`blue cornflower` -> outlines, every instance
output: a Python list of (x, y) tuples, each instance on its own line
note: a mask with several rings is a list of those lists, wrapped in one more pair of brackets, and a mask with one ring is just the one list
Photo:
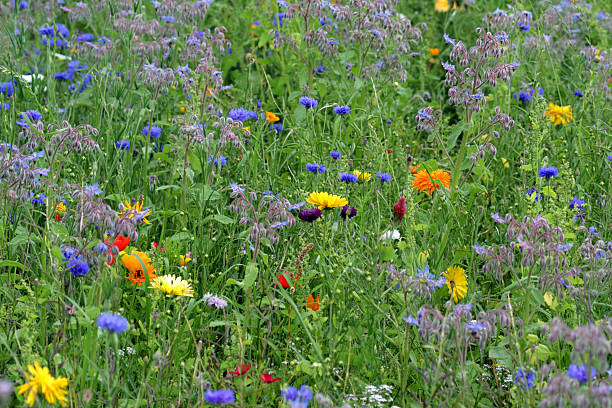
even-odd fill
[(280, 123), (275, 123), (270, 125), (270, 130), (274, 131), (277, 133), (279, 133), (283, 131), (283, 125)]
[(318, 106), (318, 101), (315, 99), (307, 96), (303, 96), (299, 98), (299, 104), (304, 106), (307, 108), (313, 108)]
[(319, 74), (323, 74), (326, 70), (326, 68), (324, 66), (320, 65), (315, 69), (313, 67), (312, 71), (313, 75), (315, 73)]
[(32, 204), (37, 205), (44, 205), (45, 203), (46, 196), (42, 193), (34, 195), (35, 194), (28, 194), (27, 198), (30, 199)]
[(128, 140), (120, 140), (116, 142), (116, 148), (122, 150), (129, 150), (130, 148), (130, 141)]
[(391, 177), (389, 173), (385, 173), (379, 172), (376, 175), (376, 177), (380, 179), (381, 183), (384, 183), (390, 181)]
[(353, 183), (357, 183), (358, 181), (358, 176), (354, 174), (350, 173), (340, 173), (340, 181), (342, 182)]
[(532, 187), (527, 190), (526, 195), (532, 199), (536, 202), (541, 200), (541, 196), (538, 189), (534, 187)]
[(82, 260), (81, 254), (77, 257), (69, 260), (66, 265), (67, 268), (75, 277), (88, 275), (87, 274), (90, 268), (88, 264)]
[(282, 27), (284, 22), (285, 12), (280, 12), (274, 16), (273, 24), (276, 28), (277, 25), (281, 27)]
[(524, 91), (521, 91), (517, 94), (516, 92), (514, 95), (515, 100), (525, 103), (529, 103), (531, 99), (531, 94)]
[(534, 387), (534, 381), (536, 378), (535, 372), (531, 368), (527, 369), (524, 367), (520, 367), (515, 373), (514, 380), (515, 384), (516, 384), (525, 390), (527, 390)]
[(583, 97), (583, 93), (578, 90), (577, 89), (574, 93), (575, 96), (579, 98), (582, 98)]
[(29, 2), (25, 0), (22, 0), (19, 4), (19, 8), (20, 10), (27, 9), (29, 6)]
[(612, 161), (612, 155), (609, 155), (607, 158), (608, 161)]
[(98, 317), (96, 321), (97, 326), (102, 329), (110, 331), (116, 333), (120, 333), (128, 329), (128, 323), (127, 319), (115, 314), (109, 313), (101, 313)]
[(305, 385), (302, 385), (299, 390), (294, 387), (290, 386), (284, 387), (286, 388), (281, 391), (281, 395), (285, 400), (291, 408), (307, 408), (312, 397), (312, 393), (309, 387)]
[(147, 125), (142, 129), (141, 133), (144, 137), (149, 135), (149, 127), (150, 129), (150, 137), (153, 138), (157, 138), (161, 137), (161, 135), (162, 131), (160, 127), (156, 126), (151, 126)]
[(10, 80), (6, 82), (0, 82), (0, 93), (4, 93), (7, 97), (11, 97), (14, 93), (14, 89), (13, 80)]
[[(336, 151), (332, 151), (331, 150), (330, 155), (334, 161), (340, 158), (341, 156), (342, 155), (338, 152)], [(612, 154), (610, 157), (612, 158)], [(612, 160), (611, 158), (610, 160)]]
[(335, 114), (342, 115), (346, 115), (346, 114), (350, 113), (351, 109), (349, 106), (340, 105), (333, 107), (333, 111)]
[(307, 163), (306, 167), (307, 171), (308, 171), (312, 173), (317, 173), (319, 165), (319, 164), (315, 162), (316, 163)]
[(218, 155), (220, 156), (214, 158), (214, 161), (213, 160), (213, 156), (212, 155), (208, 157), (208, 162), (211, 162), (212, 160), (215, 167), (223, 166), (227, 163), (227, 159), (225, 156), (221, 155)]
[(83, 33), (77, 36), (77, 41), (82, 42), (90, 42), (94, 40), (95, 38), (96, 37), (92, 34), (88, 33)]
[(518, 23), (520, 30), (521, 30), (526, 32), (530, 30), (531, 26), (527, 24), (523, 24), (519, 22), (519, 25)]
[(244, 108), (241, 107), (237, 109), (231, 109), (228, 114), (229, 117), (234, 120), (243, 122), (249, 119), (250, 117), (250, 111), (249, 111)]
[(98, 186), (98, 181), (90, 186), (86, 183), (83, 192), (84, 194), (89, 196), (92, 197), (95, 195), (103, 194), (103, 192)]
[(220, 404), (218, 405), (225, 404), (231, 404), (235, 402), (235, 395), (233, 390), (226, 389), (218, 390), (214, 390), (208, 389), (205, 393), (205, 400), (211, 404), (215, 405)]
[(571, 209), (578, 208), (578, 209), (582, 208), (582, 204), (586, 203), (585, 202), (579, 198), (574, 196), (570, 203), (569, 208)]
[(545, 178), (549, 178), (554, 177), (558, 175), (558, 171), (556, 167), (552, 166), (548, 166), (550, 167), (545, 167), (541, 168), (538, 172), (539, 177)]
[(42, 119), (42, 115), (39, 111), (35, 110), (28, 110), (24, 113), (20, 113), (19, 115), (21, 119), (21, 121), (16, 122), (16, 124), (22, 127), (28, 127), (29, 125), (27, 124), (23, 115), (25, 114), (32, 122), (36, 122)]
[(590, 379), (594, 378), (596, 375), (596, 369), (593, 367), (591, 367), (590, 372), (590, 378), (588, 377), (587, 370), (584, 364), (578, 366), (574, 364), (570, 364), (567, 371), (567, 376), (578, 381), (580, 384), (584, 384)]

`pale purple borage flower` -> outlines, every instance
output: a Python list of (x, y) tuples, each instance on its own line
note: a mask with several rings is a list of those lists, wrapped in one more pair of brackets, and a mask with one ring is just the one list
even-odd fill
[(392, 264), (390, 264), (386, 267), (387, 275), (387, 284), (389, 285), (394, 284), (394, 289), (400, 289), (406, 293), (410, 292), (419, 297), (430, 299), (432, 298), (432, 293), (437, 289), (441, 288), (446, 282), (446, 279), (443, 275), (438, 278), (430, 272), (428, 264), (422, 270), (417, 267), (417, 272), (413, 275), (408, 275), (405, 269), (399, 270)]
[(208, 305), (212, 307), (216, 307), (218, 309), (224, 309), (227, 307), (228, 303), (227, 301), (217, 296), (213, 295), (210, 293), (206, 293), (203, 297), (203, 299)]
[[(546, 385), (542, 390), (543, 398), (539, 406), (545, 408), (561, 406), (610, 406), (612, 402), (612, 367), (609, 366), (608, 361), (612, 352), (612, 319), (606, 318), (596, 324), (591, 323), (581, 326), (570, 328), (562, 319), (557, 317), (553, 321), (542, 327), (542, 333), (547, 336), (550, 343), (559, 343), (559, 347), (572, 345), (570, 365), (567, 370), (558, 370), (556, 374), (546, 380)], [(545, 380), (555, 369), (554, 365), (548, 365), (541, 368), (541, 375)]]
[[(297, 53), (300, 53), (296, 39), (286, 34), (284, 27), (294, 18), (305, 22), (303, 39), (309, 47), (316, 47), (324, 56), (334, 58), (342, 51), (348, 48), (355, 47), (365, 51), (360, 61), (346, 61), (345, 65), (347, 72), (346, 76), (350, 79), (357, 77), (380, 79), (388, 81), (399, 80), (403, 82), (407, 79), (408, 58), (421, 53), (413, 51), (422, 39), (422, 32), (428, 28), (423, 22), (413, 26), (409, 19), (394, 8), (398, 1), (375, 0), (371, 1), (354, 0), (347, 4), (339, 4), (323, 0), (314, 0), (306, 2), (286, 3), (280, 16), (275, 16), (275, 28), (273, 32), (275, 49), (288, 45)], [(353, 71), (356, 66), (360, 72)]]
[(234, 183), (229, 183), (232, 190), (230, 197), (234, 199), (230, 205), (230, 210), (241, 216), (239, 224), (250, 224), (249, 239), (253, 244), (259, 242), (262, 238), (266, 238), (273, 244), (279, 243), (280, 237), (277, 231), (286, 226), (292, 227), (296, 222), (296, 217), (290, 212), (297, 207), (284, 198), (278, 198), (271, 194), (263, 194), (260, 199), (257, 193), (252, 191), (247, 193), (245, 190)]

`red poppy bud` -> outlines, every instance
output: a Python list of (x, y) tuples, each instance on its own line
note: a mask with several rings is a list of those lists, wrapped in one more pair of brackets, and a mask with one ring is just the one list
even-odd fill
[(278, 276), (278, 280), (282, 287), (286, 289), (290, 287), (290, 286), (287, 280), (283, 274), (281, 274)]

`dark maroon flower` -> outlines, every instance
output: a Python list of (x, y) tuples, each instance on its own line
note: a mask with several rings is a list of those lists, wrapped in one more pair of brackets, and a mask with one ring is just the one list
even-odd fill
[(343, 219), (350, 218), (351, 218), (357, 215), (357, 211), (354, 207), (346, 205), (342, 208), (340, 215)]
[(401, 197), (395, 204), (393, 208), (394, 219), (397, 221), (401, 221), (405, 215), (406, 211), (406, 201), (405, 197)]
[(298, 217), (303, 221), (308, 222), (312, 222), (319, 218), (321, 215), (321, 210), (317, 208), (312, 208), (314, 209), (306, 209), (302, 210), (298, 213)]

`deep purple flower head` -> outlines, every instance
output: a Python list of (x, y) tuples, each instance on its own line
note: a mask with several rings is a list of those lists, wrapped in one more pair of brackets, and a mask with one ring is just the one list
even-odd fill
[(346, 205), (342, 207), (342, 209), (340, 214), (343, 219), (356, 217), (355, 216), (357, 215), (357, 211), (354, 207)]
[[(156, 126), (151, 126), (150, 129), (150, 137), (153, 138), (157, 138), (161, 137), (161, 133), (162, 131), (160, 127)], [(143, 128), (141, 132), (143, 136), (148, 136), (149, 134), (149, 127), (148, 125)]]
[(115, 314), (109, 313), (102, 313), (97, 317), (96, 323), (101, 329), (110, 331), (116, 333), (120, 333), (128, 329), (129, 325), (127, 319)]
[(583, 97), (583, 93), (581, 91), (577, 90), (574, 93), (575, 96), (579, 98), (582, 98)]
[(351, 109), (349, 106), (338, 105), (333, 108), (333, 112), (336, 114), (341, 115), (345, 115), (349, 113), (350, 113)]
[(299, 98), (299, 104), (304, 106), (307, 108), (313, 108), (318, 106), (318, 101), (315, 99), (310, 97), (304, 96), (303, 96)]
[(130, 150), (130, 141), (128, 140), (120, 140), (116, 142), (116, 148), (122, 150)]
[(298, 216), (301, 220), (307, 222), (311, 223), (317, 219), (321, 217), (322, 211), (318, 208), (313, 208), (311, 209), (306, 209), (299, 211)]
[(580, 385), (587, 382), (588, 380), (594, 378), (596, 375), (596, 369), (593, 367), (591, 367), (590, 372), (590, 379), (587, 375), (587, 370), (584, 364), (578, 366), (574, 364), (570, 364), (567, 371), (567, 376), (578, 381)]
[(538, 172), (539, 177), (548, 178), (554, 177), (558, 175), (558, 171), (556, 167), (552, 166), (548, 166), (550, 167), (545, 167), (541, 168)]
[(233, 390), (228, 390), (224, 389), (220, 390), (214, 390), (208, 389), (205, 393), (205, 400), (211, 404), (217, 405), (226, 404), (231, 404), (235, 402), (235, 395)]

